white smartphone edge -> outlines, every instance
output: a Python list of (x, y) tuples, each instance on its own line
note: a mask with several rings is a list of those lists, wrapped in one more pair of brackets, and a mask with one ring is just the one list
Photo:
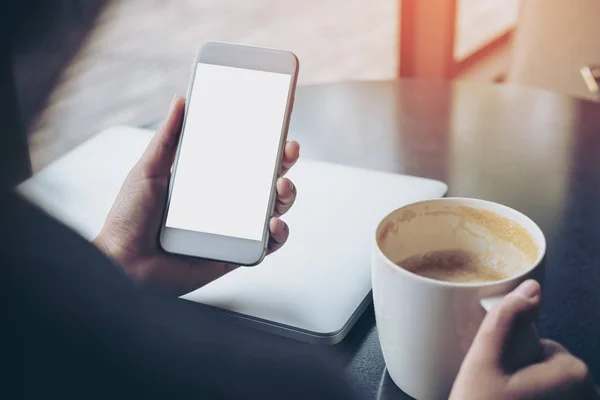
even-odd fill
[(264, 220), (263, 235), (260, 241), (186, 230), (166, 226), (166, 219), (171, 199), (172, 187), (176, 173), (182, 140), (180, 136), (173, 164), (158, 240), (159, 245), (165, 252), (244, 266), (254, 266), (260, 263), (267, 254), (269, 237), (269, 222), (273, 214), (276, 201), (276, 183), (280, 173), (284, 146), (286, 142), (295, 95), (299, 66), (299, 61), (294, 53), (283, 50), (222, 42), (210, 41), (202, 44), (198, 49), (192, 65), (181, 132), (184, 134), (190, 100), (198, 63), (203, 63), (291, 74), (289, 90), (277, 157), (277, 162), (273, 172), (269, 202)]

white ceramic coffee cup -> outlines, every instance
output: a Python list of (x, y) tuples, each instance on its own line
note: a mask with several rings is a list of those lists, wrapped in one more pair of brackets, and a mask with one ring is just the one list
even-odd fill
[[(527, 216), (504, 205), (478, 199), (458, 198), (443, 198), (414, 203), (398, 209), (384, 218), (377, 229), (372, 259), (372, 285), (377, 327), (384, 358), (389, 375), (398, 387), (414, 398), (422, 400), (447, 398), (461, 363), (488, 308), (526, 279), (533, 278), (540, 281), (542, 277), (542, 263), (546, 248), (546, 241), (540, 228)], [(511, 271), (508, 278), (493, 282), (455, 283), (426, 278), (405, 270), (396, 263), (415, 255), (450, 249), (463, 249), (483, 255), (503, 254), (507, 265), (517, 264), (515, 257), (526, 257), (528, 263), (518, 271)], [(531, 355), (517, 354), (520, 358), (535, 357), (539, 341), (532, 326), (523, 331), (517, 352)]]

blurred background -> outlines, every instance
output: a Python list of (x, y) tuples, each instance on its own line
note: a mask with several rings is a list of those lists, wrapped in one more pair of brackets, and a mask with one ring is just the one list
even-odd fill
[(581, 68), (600, 62), (600, 29), (596, 19), (600, 12), (600, 0), (217, 0), (2, 0), (4, 37), (10, 37), (9, 62), (24, 128), (28, 133), (33, 173), (104, 128), (118, 124), (145, 126), (163, 118), (173, 94), (185, 94), (191, 63), (198, 45), (207, 39), (281, 48), (294, 51), (301, 60), (299, 85), (354, 80), (379, 80), (400, 78), (470, 80), (502, 84), (517, 84), (555, 91), (590, 100), (599, 99), (581, 77)]

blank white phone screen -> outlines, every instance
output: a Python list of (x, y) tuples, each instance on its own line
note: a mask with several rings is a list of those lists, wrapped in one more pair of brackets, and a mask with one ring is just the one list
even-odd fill
[(268, 209), (273, 175), (277, 162), (277, 155), (284, 122), (291, 75), (210, 64), (198, 63), (190, 98), (187, 113), (166, 222), (167, 227), (260, 241), (263, 234), (265, 219)]

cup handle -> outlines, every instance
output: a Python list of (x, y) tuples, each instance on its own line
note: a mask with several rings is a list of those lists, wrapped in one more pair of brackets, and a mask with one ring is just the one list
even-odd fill
[[(537, 329), (534, 323), (524, 324), (519, 325), (518, 322), (508, 340), (507, 347), (505, 353), (505, 367), (510, 370), (516, 370), (535, 363), (539, 361), (543, 354), (543, 349)], [(480, 303), (487, 313), (496, 305), (501, 302), (504, 296), (497, 296), (481, 299)]]

